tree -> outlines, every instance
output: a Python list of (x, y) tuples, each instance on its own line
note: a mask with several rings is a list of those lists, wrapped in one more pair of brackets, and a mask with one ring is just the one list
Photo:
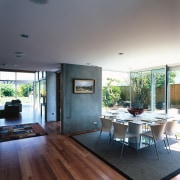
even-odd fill
[[(156, 76), (156, 87), (159, 88), (163, 87), (164, 85), (165, 79), (165, 75), (162, 71), (162, 73), (158, 73)], [(176, 73), (172, 71), (170, 71), (169, 78), (169, 83), (175, 83), (175, 80), (174, 80), (176, 76)]]
[(103, 86), (103, 106), (111, 107), (115, 105), (115, 104), (119, 104), (121, 99), (121, 91), (120, 86), (114, 85), (116, 82), (116, 84), (120, 82), (121, 81), (111, 78), (107, 78), (107, 84), (104, 88)]
[(15, 92), (14, 87), (12, 84), (5, 84), (1, 85), (1, 97), (10, 97), (14, 96)]
[(31, 91), (32, 93), (33, 89), (33, 84), (31, 83), (27, 84), (22, 84), (18, 86), (18, 88), (17, 93), (19, 97), (28, 97)]
[(132, 73), (131, 76), (131, 86), (133, 91), (132, 94), (134, 98), (133, 99), (133, 103), (132, 103), (134, 108), (141, 109), (145, 108), (144, 107), (145, 102), (148, 94), (150, 91), (151, 80), (150, 77), (151, 77), (149, 72), (139, 72), (137, 73)]

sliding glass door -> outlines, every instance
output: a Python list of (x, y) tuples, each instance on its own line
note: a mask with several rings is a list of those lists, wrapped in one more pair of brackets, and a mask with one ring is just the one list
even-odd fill
[(180, 68), (170, 68), (169, 71), (168, 75), (169, 83), (168, 104), (168, 110), (169, 114), (173, 115), (174, 116), (179, 116), (180, 118), (180, 92), (179, 94), (180, 90)]
[(4, 103), (8, 101), (10, 101), (14, 99), (20, 99), (23, 105), (24, 104), (29, 105), (33, 105), (33, 89), (34, 73), (16, 72), (0, 71), (0, 97), (1, 95), (0, 102), (0, 106), (4, 106)]
[(166, 101), (165, 95), (166, 91), (165, 89), (166, 79), (166, 75), (165, 68), (161, 69), (155, 70), (152, 70), (151, 77), (151, 111), (157, 111), (155, 112), (165, 113), (166, 111), (166, 105), (165, 107)]
[[(107, 97), (114, 97), (112, 96), (108, 96), (107, 92), (114, 93), (117, 87), (120, 88), (120, 101), (113, 101), (114, 103), (113, 105), (109, 104), (108, 108), (117, 108), (121, 107), (126, 108), (131, 106), (135, 107), (139, 105), (136, 100), (141, 98), (139, 97), (144, 97), (143, 103), (143, 107), (145, 111), (154, 111), (158, 113), (166, 113), (178, 116), (180, 117), (180, 67), (173, 68), (171, 67), (164, 67), (164, 68), (138, 72), (131, 72), (130, 77), (131, 81), (129, 82), (124, 80), (129, 78), (127, 75), (125, 79), (121, 78), (126, 74), (120, 73), (116, 74), (115, 78), (108, 75), (105, 79), (107, 81), (103, 87), (104, 90), (112, 90), (105, 92), (103, 98), (104, 102), (105, 106), (108, 103), (105, 103), (108, 100), (113, 100)], [(140, 96), (135, 96), (135, 90), (138, 91)], [(109, 85), (107, 82), (113, 82)]]

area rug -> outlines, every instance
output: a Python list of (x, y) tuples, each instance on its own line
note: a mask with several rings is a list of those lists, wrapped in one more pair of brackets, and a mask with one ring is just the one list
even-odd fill
[(40, 136), (47, 135), (47, 134), (43, 128), (41, 127), (39, 123), (31, 123), (27, 124), (22, 124), (16, 125), (4, 126), (0, 127), (0, 142), (8, 141), (13, 140), (21, 139), (26, 138)]
[(120, 173), (120, 174), (124, 175), (127, 179), (140, 180), (154, 180), (169, 179), (174, 176), (180, 173), (180, 141), (174, 139), (170, 141), (171, 147), (171, 153), (168, 154), (164, 146), (163, 142), (158, 142), (158, 149), (160, 160), (158, 160), (156, 155), (154, 146), (149, 146), (144, 148), (137, 151), (127, 146), (126, 145), (124, 149), (122, 158), (120, 158), (121, 142), (113, 142), (109, 148), (109, 133), (103, 133), (99, 137), (100, 132), (98, 131), (94, 132), (72, 136), (72, 138), (78, 142), (89, 150)]

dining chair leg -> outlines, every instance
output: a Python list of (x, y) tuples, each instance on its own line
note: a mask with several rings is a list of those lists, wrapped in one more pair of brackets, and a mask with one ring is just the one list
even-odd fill
[(98, 137), (98, 139), (99, 141), (102, 133), (102, 130), (101, 129)]
[(167, 134), (166, 133), (166, 137), (167, 143), (169, 147), (169, 151), (171, 154), (171, 151), (169, 141)]
[[(163, 141), (165, 146), (168, 153), (169, 155), (169, 153), (165, 139)], [(169, 144), (169, 143), (168, 142), (168, 144)]]
[[(166, 137), (167, 144), (169, 148), (169, 153), (171, 153), (171, 151), (169, 141), (167, 134), (166, 135), (165, 133)], [(164, 141), (165, 141), (165, 140), (164, 139)]]
[(112, 134), (111, 138), (109, 140), (109, 149), (111, 147), (113, 142), (114, 142), (114, 134)]
[(102, 132), (102, 131), (101, 129), (100, 132), (100, 136)]
[(120, 158), (122, 158), (122, 157), (124, 146), (125, 139), (123, 139), (122, 144), (121, 153)]
[(159, 161), (159, 157), (157, 147), (155, 139), (154, 142), (156, 153)]
[(111, 139), (111, 133), (109, 133), (110, 141)]

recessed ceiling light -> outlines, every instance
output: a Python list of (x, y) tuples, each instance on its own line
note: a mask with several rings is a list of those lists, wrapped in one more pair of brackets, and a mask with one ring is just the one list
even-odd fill
[(29, 0), (32, 2), (40, 4), (44, 4), (48, 2), (48, 0)]
[(21, 34), (21, 37), (26, 38), (30, 37), (29, 36), (28, 34)]
[(14, 53), (17, 55), (18, 55), (22, 56), (26, 54), (24, 52), (20, 52), (18, 51)]
[(122, 55), (125, 54), (121, 52), (117, 54)]

